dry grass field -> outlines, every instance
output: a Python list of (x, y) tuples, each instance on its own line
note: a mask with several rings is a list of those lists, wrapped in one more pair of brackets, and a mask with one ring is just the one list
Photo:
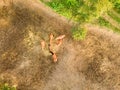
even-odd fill
[[(0, 3), (0, 84), (8, 83), (11, 86), (15, 85), (17, 88), (17, 90), (120, 90), (120, 35), (106, 29), (96, 26), (90, 24), (86, 25), (87, 35), (85, 39), (81, 41), (73, 41), (71, 34), (71, 29), (73, 24), (63, 17), (57, 14), (38, 0), (1, 0)], [(56, 37), (64, 33), (66, 36), (61, 46), (57, 47), (54, 43), (53, 47), (58, 57), (58, 62), (54, 63), (51, 55), (48, 50), (49, 38), (50, 33), (53, 33), (55, 38)], [(41, 46), (40, 43), (43, 39), (46, 43), (46, 46), (45, 50), (41, 50)]]

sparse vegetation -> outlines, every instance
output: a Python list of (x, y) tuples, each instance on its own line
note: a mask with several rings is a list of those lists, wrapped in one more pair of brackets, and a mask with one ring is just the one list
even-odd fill
[(110, 12), (108, 12), (108, 15), (112, 18), (119, 23), (120, 23), (120, 18), (115, 15), (114, 13)]
[(103, 18), (101, 17), (99, 17), (98, 20), (98, 24), (100, 24), (102, 26), (111, 27), (111, 24)]
[(8, 85), (9, 84), (2, 84), (4, 85), (0, 85), (0, 90), (16, 90), (16, 88)]
[(74, 39), (78, 41), (81, 40), (85, 39), (86, 35), (87, 30), (86, 32), (85, 28), (75, 27), (72, 29), (72, 34)]
[(117, 28), (113, 26), (110, 22), (105, 20), (104, 18), (100, 17), (97, 19), (97, 23), (95, 22), (93, 23), (97, 25), (98, 23), (98, 25), (106, 27), (114, 31), (115, 32), (116, 32), (120, 33), (120, 29)]

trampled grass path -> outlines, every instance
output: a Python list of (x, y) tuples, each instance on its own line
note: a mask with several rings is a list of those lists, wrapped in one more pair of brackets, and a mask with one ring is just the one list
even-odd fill
[(102, 17), (107, 21), (113, 25), (115, 27), (119, 29), (120, 29), (120, 24), (109, 16), (110, 15), (104, 14)]
[(111, 10), (112, 13), (119, 18), (120, 18), (120, 14), (113, 10)]

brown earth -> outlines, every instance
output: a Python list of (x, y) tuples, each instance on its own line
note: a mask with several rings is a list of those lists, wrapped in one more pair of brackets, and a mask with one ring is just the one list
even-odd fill
[[(57, 14), (40, 2), (41, 1), (35, 0), (1, 0), (0, 3), (0, 83), (7, 83), (10, 85), (16, 85), (18, 90), (120, 90), (120, 40), (119, 42), (120, 36), (115, 33), (99, 27), (91, 25), (86, 25), (87, 30), (88, 30), (86, 38), (82, 41), (74, 41), (71, 36), (72, 23), (68, 22), (65, 18)], [(62, 34), (66, 35), (62, 45), (58, 47), (54, 45), (53, 47), (58, 57), (58, 63), (53, 63), (51, 55), (48, 51), (48, 46), (43, 51), (41, 50), (40, 41), (45, 40), (47, 46), (49, 43), (49, 33), (53, 33), (55, 37), (56, 37)]]

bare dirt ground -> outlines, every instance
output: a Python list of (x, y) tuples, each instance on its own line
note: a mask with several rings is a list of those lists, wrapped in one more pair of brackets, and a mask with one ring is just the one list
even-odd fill
[[(69, 22), (64, 18), (58, 15), (50, 9), (43, 4), (37, 0), (5, 0), (0, 2), (0, 83), (7, 83), (11, 85), (16, 85), (18, 90), (120, 90), (120, 40), (119, 42), (120, 36), (115, 33), (109, 31), (105, 29), (91, 25), (85, 25), (88, 31), (85, 40), (77, 42), (72, 39), (71, 34), (72, 23)], [(47, 46), (49, 43), (49, 33), (53, 33), (55, 37), (56, 37), (62, 34), (66, 35), (62, 45), (56, 49), (55, 47), (58, 58), (58, 62), (54, 63), (50, 54), (48, 51), (48, 47), (46, 47), (44, 51), (41, 50), (40, 41), (45, 40)]]

